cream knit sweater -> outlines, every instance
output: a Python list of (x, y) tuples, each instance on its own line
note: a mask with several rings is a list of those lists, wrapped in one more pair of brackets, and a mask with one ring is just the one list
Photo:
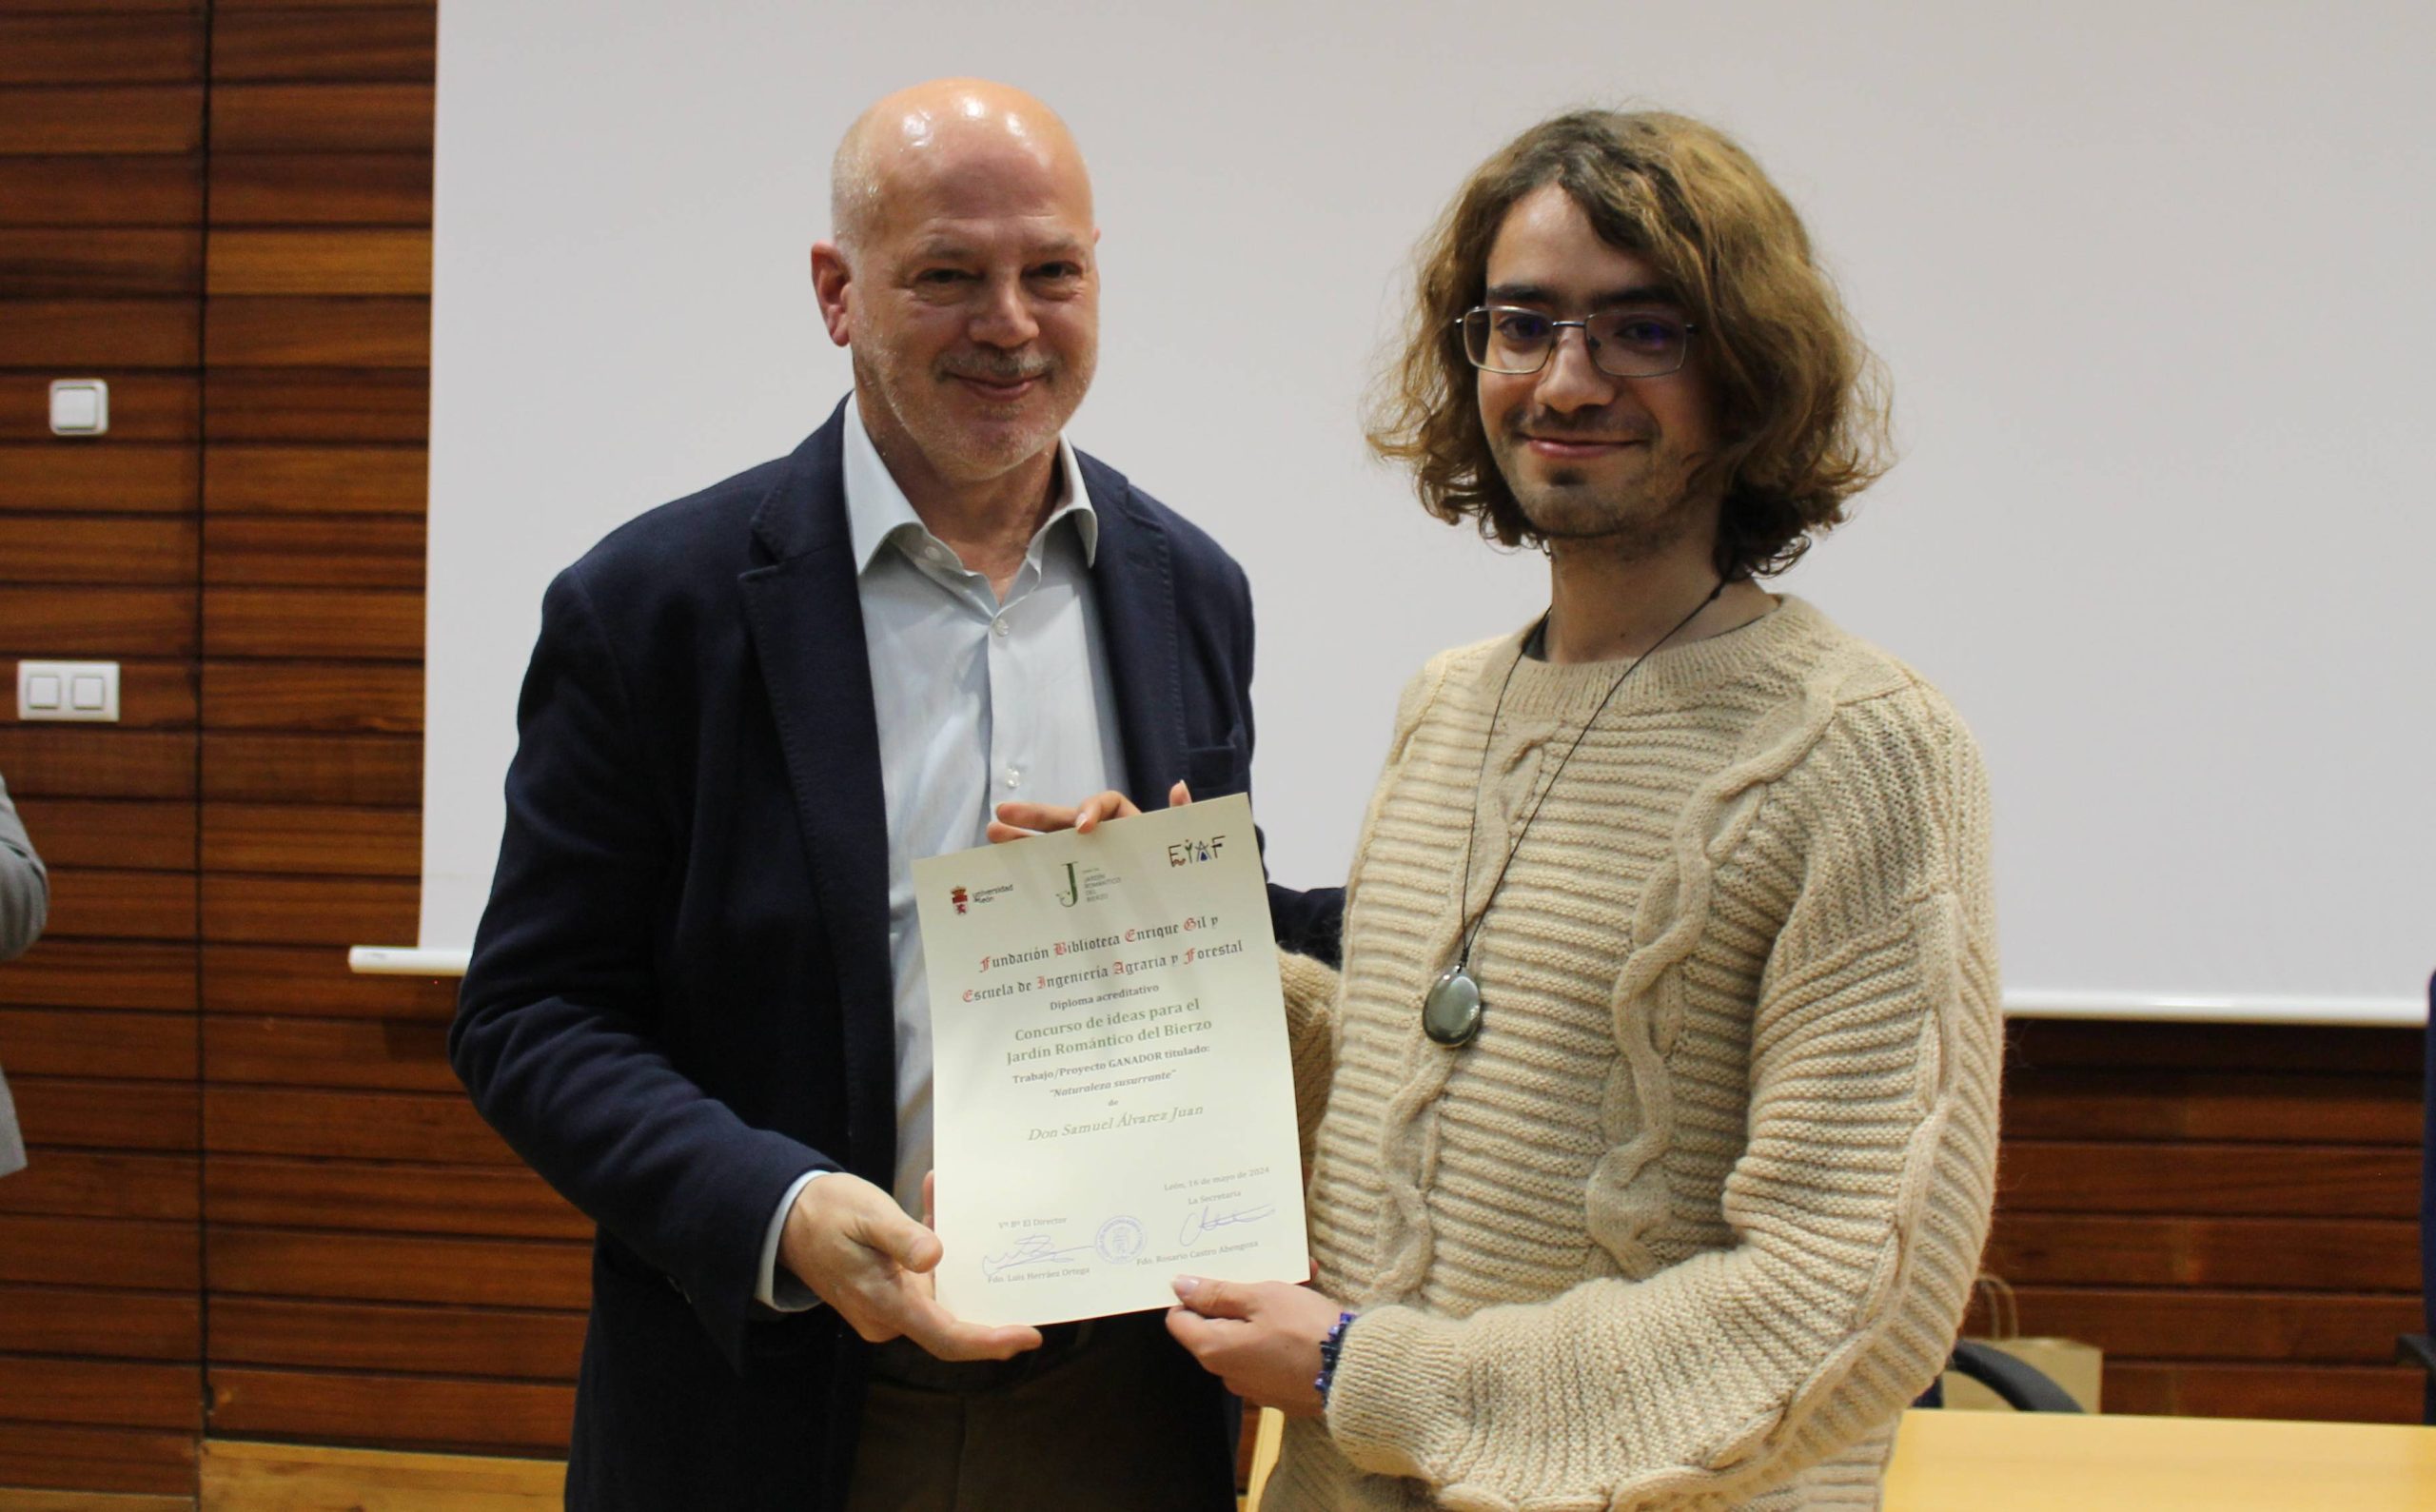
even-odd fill
[[(1471, 964), (1487, 1006), (1481, 1037), (1452, 1051), (1422, 1035), (1418, 1010), (1544, 781), (1614, 680), (1616, 666), (1516, 662), (1520, 635), (1440, 656), (1406, 688), (1350, 881), (1343, 977), (1301, 956), (1284, 957), (1319, 1288), (1355, 1309), (1326, 1419), (1293, 1421), (1264, 1511), (1433, 1506), (1480, 1509), (1873, 1507), (1899, 1412), (1941, 1368), (1974, 1278), (1992, 1206), (2000, 1031), (1983, 774), (1969, 734), (1935, 690), (1796, 598), (1747, 627), (1652, 655), (1601, 716), (1549, 794), (1490, 909)], [(1458, 903), (1474, 794), (1479, 803), (1468, 904)], [(1515, 671), (1479, 781), (1493, 704), (1509, 664)]]

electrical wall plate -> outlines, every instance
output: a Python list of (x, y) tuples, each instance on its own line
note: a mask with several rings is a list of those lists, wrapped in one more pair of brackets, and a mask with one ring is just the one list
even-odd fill
[(93, 436), (107, 433), (108, 426), (108, 396), (107, 381), (96, 379), (65, 379), (52, 382), (49, 386), (49, 427), (55, 436)]
[(120, 666), (116, 661), (24, 661), (18, 662), (17, 709), (20, 721), (117, 722), (119, 718)]

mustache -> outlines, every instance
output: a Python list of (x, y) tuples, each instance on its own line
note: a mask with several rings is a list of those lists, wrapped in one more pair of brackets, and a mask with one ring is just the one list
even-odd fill
[(943, 376), (971, 379), (996, 383), (1010, 384), (1048, 376), (1055, 369), (1056, 363), (1047, 357), (1035, 356), (1029, 359), (1014, 355), (990, 356), (970, 354), (943, 360), (939, 369)]
[(1651, 432), (1644, 427), (1629, 424), (1618, 425), (1613, 417), (1578, 417), (1548, 410), (1522, 414), (1510, 421), (1505, 427), (1510, 434), (1574, 442), (1626, 442), (1651, 440)]

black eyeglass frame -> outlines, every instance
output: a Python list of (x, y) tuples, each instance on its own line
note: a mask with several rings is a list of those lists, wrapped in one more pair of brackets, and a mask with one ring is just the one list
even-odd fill
[[(1681, 370), (1688, 359), (1691, 344), (1687, 339), (1671, 366), (1619, 374), (1600, 361), (1600, 344), (1592, 338), (1588, 325), (1596, 316), (1570, 320), (1555, 319), (1524, 306), (1505, 304), (1481, 304), (1470, 308), (1453, 318), (1451, 324), (1467, 363), (1478, 370), (1504, 376), (1529, 376), (1544, 370), (1561, 343), (1562, 329), (1570, 327), (1582, 331), (1586, 351), (1595, 368), (1606, 376), (1620, 378), (1646, 378), (1669, 376)], [(1494, 367), (1472, 356), (1464, 326), (1474, 316), (1507, 310), (1546, 320), (1550, 327), (1548, 341), (1539, 362), (1532, 367), (1521, 369)], [(1688, 338), (1699, 333), (1702, 327), (1694, 322), (1672, 321)]]

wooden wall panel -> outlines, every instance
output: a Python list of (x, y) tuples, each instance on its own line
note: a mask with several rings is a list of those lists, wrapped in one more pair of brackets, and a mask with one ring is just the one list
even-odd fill
[(212, 368), (209, 375), (204, 426), (207, 442), (423, 442), (428, 431), (428, 381), (425, 372), (374, 369), (323, 370)]
[(0, 228), (0, 287), (8, 288), (12, 299), (97, 299), (190, 295), (201, 285), (203, 241), (201, 230), (159, 228), (103, 229), (78, 228)]
[[(204, 594), (205, 649), (210, 657), (331, 658), (420, 661), (422, 654), (423, 601), (422, 592), (229, 588), (211, 588)], [(0, 632), (9, 625), (10, 603), (0, 598)]]
[(0, 1285), (0, 1351), (153, 1361), (192, 1361), (200, 1350), (201, 1297), (192, 1291), (148, 1292), (56, 1286), (29, 1286)]
[(200, 1435), (193, 1431), (137, 1431), (23, 1422), (0, 1422), (0, 1485), (59, 1487), (108, 1493), (190, 1496), (196, 1483)]
[(265, 367), (338, 367), (363, 369), (428, 369), (430, 315), (428, 299), (324, 298), (262, 299), (231, 296), (211, 298), (206, 304), (206, 362), (212, 365)]
[[(322, 1229), (361, 1234), (588, 1240), (592, 1226), (529, 1170), (518, 1166), (449, 1168), (426, 1164), (381, 1166), (327, 1159), (283, 1159), (245, 1155), (215, 1155), (205, 1168), (205, 1202), (215, 1224)], [(7, 1210), (8, 1187), (0, 1185), (0, 1211)]]
[(214, 1229), (211, 1235), (209, 1286), (217, 1292), (344, 1299), (370, 1294), (401, 1302), (580, 1310), (589, 1304), (590, 1246), (576, 1242), (461, 1239), (259, 1229)]
[(414, 811), (302, 805), (216, 803), (206, 806), (203, 823), (203, 861), (206, 870), (417, 879), (420, 866), (420, 815)]
[(2108, 1410), (2408, 1422), (2418, 1417), (2418, 1384), (2391, 1366), (2394, 1335), (2419, 1326), (2419, 1233), (2415, 1218), (2421, 1151), (2421, 1034), (2412, 1031), (2149, 1024), (2017, 1023), (2007, 1071), (1997, 1221), (1984, 1267), (2014, 1285), (2023, 1329), (2088, 1339), (2107, 1351), (2104, 1401)]
[(103, 1011), (88, 1010), (0, 1008), (0, 1064), (13, 1075), (169, 1081), (190, 1089), (201, 1065), (194, 1025), (182, 1014)]
[(119, 14), (0, 16), (0, 86), (35, 85), (186, 83), (201, 77), (204, 59), (202, 28), (193, 25), (163, 24), (158, 16)]
[(99, 153), (189, 154), (201, 149), (205, 93), (199, 87), (100, 87), (32, 90), (0, 89), (0, 155)]
[(20, 654), (43, 657), (191, 657), (196, 650), (197, 595), (193, 589), (132, 589), (110, 587), (70, 587), (46, 583), (38, 586), (0, 588), (0, 642)]
[(258, 876), (214, 873), (204, 878), (203, 928), (206, 937), (223, 943), (324, 944), (341, 952), (351, 943), (411, 938), (418, 915), (418, 888), (414, 882), (384, 878)]
[(444, 1023), (453, 1015), (457, 995), (456, 979), (334, 972), (326, 951), (315, 948), (211, 944), (204, 948), (205, 977), (202, 1003), (206, 1012), (236, 1014), (288, 1013)]
[[(20, 815), (47, 863), (54, 866), (170, 870), (192, 866), (197, 847), (197, 812), (190, 801), (96, 800), (78, 798), (39, 798), (18, 804)], [(129, 664), (122, 664), (124, 677)]]
[(201, 1162), (196, 1157), (46, 1149), (20, 1171), (0, 1182), (0, 1214), (138, 1219), (191, 1223), (200, 1213)]
[(455, 983), (347, 977), (340, 947), (415, 937), (421, 758), (433, 10), (431, 6), (225, 4), (214, 12), (204, 500), (203, 904), (208, 1294), (213, 1298), (212, 1429), (355, 1442), (548, 1449), (563, 1443), (583, 1297), (586, 1227), (473, 1116), (444, 1059)]
[(2120, 1146), (2077, 1141), (2020, 1142), (2004, 1146), (1998, 1200), (2010, 1210), (2243, 1215), (2308, 1214), (2336, 1217), (2387, 1217), (2416, 1208), (2421, 1154), (2415, 1147), (2239, 1145), (2235, 1144)]
[(216, 1434), (277, 1436), (330, 1443), (439, 1446), (494, 1450), (528, 1450), (555, 1446), (563, 1453), (573, 1418), (573, 1385), (271, 1370), (225, 1365), (212, 1370), (210, 1420)]
[(428, 231), (410, 228), (219, 229), (210, 235), (206, 288), (213, 295), (428, 295), (431, 290), (431, 237)]
[(423, 583), (426, 543), (423, 521), (416, 517), (354, 516), (217, 516), (206, 521), (213, 585), (383, 588), (421, 589)]
[(82, 449), (54, 443), (0, 446), (0, 512), (174, 513), (193, 509), (198, 486), (199, 462), (192, 445), (122, 445)]
[(279, 225), (428, 227), (431, 220), (431, 163), (426, 156), (391, 153), (265, 154), (217, 153), (211, 158), (208, 215), (212, 226)]
[(193, 936), (197, 905), (197, 878), (190, 873), (58, 868), (50, 869), (50, 905), (47, 932), (65, 937), (94, 936), (164, 940), (189, 939)]
[[(345, 804), (392, 808), (421, 803), (421, 742), (410, 737), (259, 734), (206, 735), (203, 740), (204, 795), (207, 799), (274, 801), (285, 797), (302, 803)], [(214, 701), (208, 681), (203, 698), (207, 709)]]
[(432, 88), (422, 84), (222, 84), (212, 90), (211, 147), (215, 152), (358, 152), (389, 151), (428, 155), (432, 146)]
[(422, 449), (365, 446), (284, 446), (226, 444), (210, 447), (206, 462), (203, 501), (208, 514), (234, 513), (339, 515), (372, 513), (422, 518), (428, 462)]
[(68, 1286), (81, 1285), (90, 1279), (94, 1254), (108, 1252), (117, 1258), (117, 1278), (127, 1286), (197, 1294), (202, 1272), (197, 1230), (192, 1224), (155, 1221), (0, 1215), (0, 1282)]
[(21, 791), (29, 798), (191, 798), (196, 791), (196, 740), (186, 732), (113, 731), (99, 727), (50, 727), (0, 723), (0, 772), (9, 781), (12, 796)]
[(580, 1352), (584, 1318), (580, 1314), (527, 1309), (352, 1305), (224, 1295), (214, 1304), (214, 1359), (248, 1365), (323, 1369), (564, 1382), (573, 1379)]
[[(10, 1075), (10, 1087), (27, 1144), (64, 1149), (175, 1152), (195, 1149), (199, 1089), (191, 1082), (129, 1081)], [(95, 1258), (106, 1265), (109, 1256)]]
[(2407, 1292), (2418, 1284), (2418, 1225), (2409, 1219), (2240, 1218), (2186, 1218), (2145, 1215), (2029, 1214), (2008, 1211), (1991, 1242), (1984, 1267), (2015, 1283), (2125, 1284), (2160, 1286), (2258, 1287)]
[(0, 1420), (168, 1429), (193, 1428), (199, 1416), (196, 1371), (189, 1365), (25, 1356), (10, 1358), (0, 1375)]
[[(9, 1067), (32, 1164), (0, 1184), (0, 1483), (107, 1491), (190, 1491), (202, 1389), (196, 785), (201, 543), (200, 474), (206, 21), (198, 6), (11, 4), (0, 17), (0, 658), (62, 655), (120, 663), (122, 717), (115, 725), (26, 725), (0, 710), (0, 767), (52, 873), (48, 935), (27, 958), (0, 968), (0, 1063)], [(101, 438), (57, 439), (48, 432), (47, 384), (68, 375), (108, 380), (112, 429)]]
[(2419, 1418), (2425, 1375), (2416, 1370), (2387, 1366), (2326, 1366), (2109, 1362), (2102, 1400), (2103, 1410), (2134, 1414), (2361, 1422), (2415, 1423)]
[(77, 156), (0, 156), (0, 225), (68, 226), (190, 226), (203, 224), (203, 183), (192, 160), (184, 157)]
[[(205, 1024), (205, 1046), (217, 1080), (256, 1085), (358, 1088), (367, 1090), (428, 1092), (461, 1101), (458, 1083), (446, 1056), (445, 1024), (408, 1020), (374, 1021), (214, 1014)], [(7, 1045), (8, 1018), (0, 1012), (0, 1046)]]
[(197, 1000), (197, 965), (195, 949), (187, 942), (78, 941), (49, 937), (0, 972), (0, 1004), (145, 1010), (175, 1014), (192, 1011)]
[(473, 1110), (468, 1099), (457, 1092), (436, 1095), (251, 1087), (220, 1081), (214, 1068), (205, 1102), (205, 1138), (206, 1152), (408, 1164), (422, 1161), (522, 1168), (521, 1161)]
[[(192, 300), (106, 298), (33, 298), (10, 303), (7, 324), (0, 325), (0, 366), (46, 368), (81, 373), (88, 368), (192, 368), (200, 361), (200, 312)], [(191, 504), (190, 482), (185, 502)]]
[(430, 8), (391, 6), (368, 6), (345, 11), (303, 9), (257, 10), (224, 5), (213, 28), (211, 75), (216, 82), (386, 80), (423, 84), (434, 76), (436, 44), (435, 16)]
[(421, 665), (285, 661), (274, 666), (234, 661), (213, 661), (206, 664), (204, 717), (207, 726), (222, 730), (270, 730), (319, 733), (376, 733), (417, 736), (422, 728), (423, 682)]
[[(13, 581), (50, 584), (160, 584), (191, 585), (200, 568), (201, 534), (199, 518), (193, 515), (152, 517), (14, 514), (0, 517), (0, 560), (8, 561)], [(176, 602), (182, 608), (191, 601), (182, 594)], [(186, 685), (182, 667), (177, 684)]]

